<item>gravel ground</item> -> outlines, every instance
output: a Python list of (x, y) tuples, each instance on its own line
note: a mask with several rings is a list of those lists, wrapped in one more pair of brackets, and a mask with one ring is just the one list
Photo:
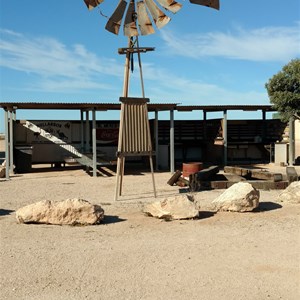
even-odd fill
[[(112, 176), (89, 177), (82, 169), (72, 168), (59, 170), (49, 169), (40, 169), (38, 165), (33, 173), (13, 176), (10, 181), (0, 180), (0, 219), (1, 237), (0, 256), (1, 260), (0, 289), (1, 299), (172, 299), (250, 299), (282, 299), (287, 300), (300, 299), (299, 286), (300, 271), (299, 254), (300, 245), (299, 224), (300, 206), (288, 203), (279, 203), (277, 199), (280, 190), (260, 190), (260, 207), (256, 212), (246, 213), (213, 212), (211, 202), (225, 190), (216, 190), (199, 192), (194, 195), (201, 207), (199, 219), (168, 222), (145, 216), (142, 212), (143, 204), (154, 201), (151, 178), (150, 174), (142, 171), (133, 173), (129, 170), (124, 178), (123, 193), (118, 202), (114, 202), (115, 184), (115, 175), (109, 170)], [(42, 200), (62, 200), (74, 197), (81, 198), (102, 206), (105, 211), (104, 224), (92, 226), (65, 226), (16, 224), (15, 211), (22, 206)], [(178, 186), (169, 187), (166, 183), (171, 173), (155, 173), (158, 199), (177, 194), (179, 190)], [(281, 167), (268, 166), (272, 171), (285, 173), (285, 169)]]

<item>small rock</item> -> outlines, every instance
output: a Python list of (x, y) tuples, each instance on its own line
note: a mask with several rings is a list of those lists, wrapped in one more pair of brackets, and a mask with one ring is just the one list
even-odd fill
[(104, 210), (98, 205), (91, 205), (88, 201), (80, 199), (75, 198), (57, 202), (51, 201), (42, 201), (25, 206), (16, 211), (16, 217), (19, 223), (39, 223), (43, 224), (66, 225), (86, 225), (99, 224), (104, 217)]
[(4, 166), (0, 166), (0, 178), (4, 178), (6, 174), (6, 168)]
[(258, 190), (257, 190), (250, 184), (246, 182), (240, 182), (233, 185), (229, 188), (212, 202), (216, 210), (221, 211), (225, 211), (244, 212), (251, 211), (256, 208), (259, 204), (259, 199), (260, 195)]
[(296, 181), (294, 182), (293, 182), (284, 190), (279, 194), (278, 199), (280, 202), (284, 202), (295, 203), (295, 204), (300, 203), (300, 181)]
[(159, 218), (163, 218), (167, 220), (186, 219), (194, 218), (199, 216), (199, 210), (193, 200), (193, 196), (183, 195), (177, 195), (170, 197), (166, 198), (163, 200), (154, 202), (145, 206), (143, 211), (148, 215)]

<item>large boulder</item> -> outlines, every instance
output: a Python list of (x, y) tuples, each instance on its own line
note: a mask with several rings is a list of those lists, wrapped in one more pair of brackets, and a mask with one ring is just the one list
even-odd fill
[(284, 190), (279, 194), (278, 199), (280, 202), (299, 203), (300, 203), (300, 181), (296, 181), (294, 182), (293, 182)]
[(0, 178), (4, 178), (6, 174), (6, 168), (2, 166), (0, 166)]
[(185, 219), (189, 219), (194, 218), (199, 216), (199, 208), (197, 208), (192, 196), (184, 195), (178, 195), (169, 197), (162, 200), (154, 202), (145, 206), (143, 212), (148, 215), (159, 218), (163, 218), (168, 220)]
[(258, 190), (257, 190), (250, 184), (246, 182), (240, 182), (233, 185), (229, 188), (223, 193), (215, 199), (212, 203), (217, 211), (225, 211), (244, 212), (251, 211), (259, 206), (259, 199), (260, 195)]
[(104, 210), (98, 205), (91, 205), (88, 201), (80, 199), (75, 198), (57, 202), (47, 200), (31, 204), (21, 208), (16, 211), (16, 217), (19, 223), (40, 223), (44, 224), (67, 225), (86, 225), (99, 224), (104, 217)]

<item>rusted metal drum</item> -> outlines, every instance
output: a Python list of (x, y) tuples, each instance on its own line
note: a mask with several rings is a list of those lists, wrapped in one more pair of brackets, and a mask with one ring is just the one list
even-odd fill
[(190, 163), (183, 163), (182, 168), (182, 173), (183, 177), (189, 177), (190, 174), (194, 174), (194, 173), (198, 172), (203, 169), (203, 163), (201, 162), (192, 162)]

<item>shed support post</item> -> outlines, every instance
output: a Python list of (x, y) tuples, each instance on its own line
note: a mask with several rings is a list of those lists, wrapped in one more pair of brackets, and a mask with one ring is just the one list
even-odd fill
[(173, 173), (175, 172), (175, 157), (174, 136), (174, 111), (172, 108), (170, 111), (170, 172)]
[(289, 164), (291, 167), (294, 163), (295, 157), (295, 119), (292, 115), (289, 120)]
[(88, 152), (90, 151), (90, 142), (89, 127), (89, 112), (87, 109), (86, 113), (86, 117), (85, 132), (86, 133), (85, 136), (85, 151)]
[(156, 161), (155, 166), (156, 170), (158, 170), (158, 160), (159, 152), (158, 148), (159, 150), (158, 135), (158, 112), (159, 111), (155, 110), (155, 127), (154, 125), (155, 129), (155, 150), (156, 156), (155, 163)]
[(266, 121), (266, 111), (264, 110), (262, 110), (262, 120), (263, 118), (262, 127), (263, 125), (262, 130), (262, 141), (263, 143), (266, 139), (267, 126)]
[(207, 138), (207, 122), (206, 124), (207, 116), (207, 112), (203, 110), (203, 139), (206, 140)]
[(5, 174), (6, 180), (9, 180), (9, 167), (10, 163), (9, 154), (9, 130), (8, 115), (8, 111), (6, 110), (4, 111), (5, 117), (4, 116), (5, 126), (5, 150), (6, 172)]
[(9, 116), (9, 136), (10, 134), (9, 141), (9, 145), (10, 151), (9, 158), (10, 156), (9, 165), (9, 170), (12, 175), (13, 173), (14, 163), (13, 156), (14, 158), (13, 154), (14, 140), (13, 134), (14, 128), (14, 112), (12, 111), (10, 111)]
[(224, 151), (223, 155), (224, 155), (223, 159), (224, 165), (225, 167), (227, 164), (227, 149), (228, 145), (227, 128), (227, 110), (224, 110), (223, 113), (223, 135), (224, 147)]
[(97, 175), (97, 156), (96, 139), (96, 113), (95, 109), (93, 109), (92, 114), (92, 141), (93, 159), (93, 177), (96, 177)]
[(85, 150), (84, 149), (84, 122), (83, 124), (84, 114), (82, 108), (80, 111), (80, 133), (81, 147), (81, 151)]

